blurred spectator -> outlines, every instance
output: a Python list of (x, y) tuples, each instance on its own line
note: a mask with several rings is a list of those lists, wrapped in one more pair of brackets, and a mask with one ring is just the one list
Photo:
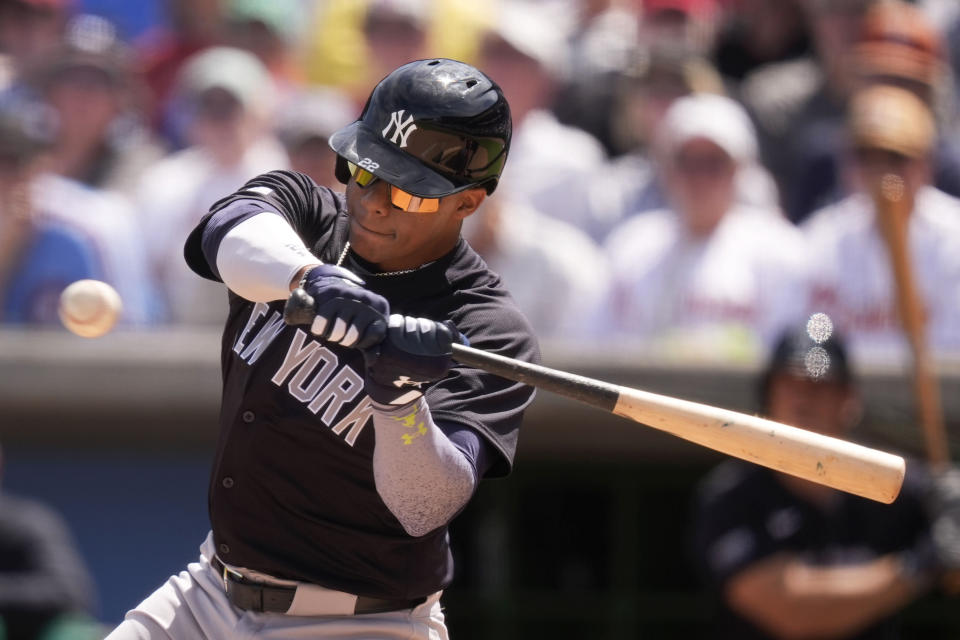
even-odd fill
[(55, 124), (53, 111), (19, 92), (8, 91), (0, 95), (0, 303), (0, 321), (9, 324), (58, 325), (57, 304), (60, 292), (73, 281), (84, 278), (103, 278), (102, 270), (90, 240), (77, 230), (38, 215), (32, 195), (32, 186), (36, 181), (39, 168), (38, 155), (53, 142)]
[(341, 192), (344, 186), (334, 177), (336, 155), (327, 142), (331, 134), (355, 120), (360, 110), (357, 105), (344, 94), (332, 89), (319, 88), (295, 94), (281, 107), (275, 119), (274, 131), (289, 156), (291, 169), (307, 174), (319, 184), (327, 186)]
[(811, 308), (829, 313), (839, 328), (847, 334), (854, 357), (905, 357), (909, 352), (897, 320), (894, 285), (887, 249), (875, 221), (875, 208), (870, 196), (880, 178), (891, 172), (903, 177), (906, 201), (913, 204), (909, 217), (907, 242), (918, 292), (925, 305), (929, 342), (934, 352), (959, 351), (960, 343), (960, 201), (930, 186), (930, 164), (935, 132), (930, 109), (910, 91), (880, 84), (859, 92), (851, 102), (848, 130), (851, 179), (857, 193), (812, 215), (804, 226), (810, 243), (813, 272)]
[(720, 28), (712, 55), (720, 74), (738, 84), (748, 73), (765, 64), (784, 61), (801, 57), (810, 53), (811, 44), (801, 0), (781, 0), (775, 3), (764, 0), (733, 0), (726, 3), (726, 16)]
[(623, 152), (618, 147), (613, 126), (613, 114), (616, 107), (617, 91), (622, 77), (630, 65), (632, 54), (638, 43), (638, 18), (636, 9), (615, 0), (586, 0), (577, 7), (574, 27), (568, 37), (566, 71), (554, 98), (552, 109), (561, 122), (581, 128), (597, 138), (611, 157)]
[(222, 321), (224, 308), (221, 303), (222, 289), (197, 279), (187, 268), (181, 257), (183, 244), (187, 234), (214, 202), (231, 193), (252, 177), (269, 170), (288, 167), (288, 159), (281, 145), (269, 132), (273, 96), (271, 76), (261, 62), (248, 52), (233, 48), (217, 47), (199, 53), (186, 63), (178, 79), (173, 99), (178, 124), (190, 146), (158, 162), (144, 173), (136, 203), (146, 232), (150, 263), (168, 306), (168, 320), (172, 322), (212, 323)]
[[(594, 242), (581, 231), (565, 222), (553, 219), (527, 206), (511, 202), (507, 196), (498, 193), (485, 201), (481, 208), (464, 221), (463, 236), (493, 270), (501, 277), (540, 338), (575, 340), (596, 337), (596, 330), (610, 278), (606, 259)], [(544, 289), (545, 283), (549, 283), (549, 294)]]
[(41, 63), (31, 79), (58, 114), (58, 135), (47, 164), (50, 171), (94, 187), (118, 191), (129, 197), (133, 195), (135, 184), (146, 167), (161, 158), (164, 152), (141, 121), (142, 95), (131, 67), (131, 52), (119, 39), (113, 25), (105, 19), (91, 15), (81, 15), (71, 20), (67, 27), (64, 43)]
[[(895, 502), (885, 505), (738, 460), (721, 463), (701, 484), (695, 501), (691, 551), (698, 569), (720, 607), (711, 637), (744, 640), (774, 638), (899, 639), (896, 614), (935, 585), (945, 570), (960, 567), (960, 520), (956, 471), (934, 478), (920, 465), (909, 461), (904, 485)], [(849, 438), (862, 413), (861, 399), (841, 339), (812, 322), (786, 332), (779, 340), (759, 384), (761, 409), (768, 418), (832, 436)], [(938, 504), (937, 498), (948, 490), (954, 492), (952, 503)]]
[(703, 94), (680, 98), (669, 109), (659, 129), (656, 147), (670, 207), (634, 216), (612, 231), (604, 247), (612, 263), (614, 288), (608, 314), (615, 336), (656, 343), (669, 351), (689, 348), (691, 355), (709, 354), (720, 359), (752, 358), (769, 346), (781, 328), (801, 314), (803, 302), (799, 285), (804, 281), (805, 253), (801, 235), (774, 210), (754, 208), (737, 202), (735, 179), (738, 169), (754, 161), (756, 154), (756, 138), (747, 115), (738, 104), (722, 96)]
[(500, 3), (495, 26), (484, 37), (477, 66), (500, 85), (509, 101), (514, 129), (509, 161), (501, 185), (511, 202), (532, 206), (545, 214), (578, 226), (590, 216), (592, 186), (590, 176), (606, 164), (606, 151), (596, 138), (579, 128), (562, 124), (546, 106), (552, 103), (559, 65), (565, 60), (564, 13), (556, 11), (552, 5), (512, 1)]
[(33, 500), (10, 495), (3, 491), (0, 495), (0, 637), (10, 640), (97, 640), (105, 634), (93, 620), (94, 591), (91, 578), (62, 517), (45, 505)]
[(71, 0), (0, 0), (0, 53), (10, 57), (14, 77), (26, 71), (38, 59), (52, 52), (60, 43), (65, 23), (69, 15)]
[[(938, 120), (945, 126), (952, 120), (953, 99), (949, 94), (949, 76), (946, 69), (941, 35), (920, 10), (899, 0), (877, 4), (867, 12), (858, 41), (852, 52), (852, 66), (856, 87), (877, 83), (891, 84), (911, 90), (933, 109)], [(791, 191), (785, 194), (785, 206), (792, 219), (800, 221), (816, 208), (832, 202), (849, 193), (841, 179), (842, 134), (843, 118), (825, 118), (807, 129), (807, 135), (799, 139), (794, 151)], [(934, 185), (953, 195), (960, 195), (960, 149), (954, 140), (943, 136), (937, 141), (932, 160)]]
[(799, 147), (811, 137), (827, 138), (836, 132), (817, 130), (823, 126), (842, 122), (845, 99), (855, 84), (851, 51), (862, 30), (862, 20), (867, 10), (876, 0), (803, 0), (813, 42), (814, 56), (764, 65), (748, 75), (741, 84), (739, 98), (745, 103), (757, 126), (763, 163), (771, 172), (777, 182), (788, 216), (795, 215), (789, 203), (794, 190), (792, 181)]
[[(707, 61), (686, 51), (673, 48), (639, 52), (637, 60), (624, 77), (619, 91), (616, 128), (618, 142), (628, 151), (597, 172), (592, 183), (591, 214), (580, 226), (596, 239), (602, 241), (610, 230), (629, 216), (645, 211), (664, 208), (667, 204), (663, 181), (651, 156), (650, 139), (659, 129), (665, 113), (677, 98), (694, 93), (723, 94), (723, 86), (720, 77)], [(754, 159), (739, 167), (736, 176), (737, 200), (747, 204), (773, 209), (779, 205), (776, 187), (769, 173)]]
[(429, 0), (367, 0), (367, 8), (363, 23), (363, 29), (368, 55), (367, 59), (372, 81), (377, 81), (398, 66), (406, 62), (424, 58), (425, 52), (430, 5)]
[(226, 4), (224, 11), (224, 44), (246, 50), (256, 55), (271, 73), (276, 90), (284, 94), (301, 84), (302, 80), (293, 55), (295, 46), (299, 39), (305, 4), (300, 0), (224, 0)]
[(707, 55), (713, 46), (721, 13), (718, 0), (639, 0), (642, 7), (639, 40), (649, 46), (680, 46), (700, 55)]
[(148, 31), (138, 40), (137, 47), (144, 78), (150, 91), (152, 108), (150, 122), (155, 129), (162, 132), (175, 144), (179, 144), (166, 129), (165, 119), (168, 100), (180, 68), (187, 59), (202, 50), (219, 43), (222, 37), (223, 13), (222, 6), (225, 0), (169, 0), (165, 3), (168, 13), (168, 25)]

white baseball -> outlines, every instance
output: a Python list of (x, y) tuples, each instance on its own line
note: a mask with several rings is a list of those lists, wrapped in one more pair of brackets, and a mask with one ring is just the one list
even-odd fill
[(105, 282), (84, 278), (73, 283), (63, 290), (60, 297), (58, 310), (61, 321), (67, 329), (80, 336), (90, 338), (100, 337), (110, 331), (115, 324), (122, 308), (121, 298), (114, 288)]

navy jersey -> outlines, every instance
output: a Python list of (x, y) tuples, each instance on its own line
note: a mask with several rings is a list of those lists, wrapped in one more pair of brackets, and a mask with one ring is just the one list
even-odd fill
[[(364, 392), (362, 353), (319, 340), (305, 327), (286, 326), (282, 318), (283, 301), (256, 304), (230, 293), (230, 307), (222, 342), (223, 391), (218, 445), (210, 482), (209, 509), (217, 550), (226, 563), (370, 597), (414, 599), (447, 587), (453, 576), (446, 526), (416, 538), (407, 534), (376, 492), (372, 467), (374, 436), (371, 401)], [(227, 204), (251, 198), (282, 214), (315, 255), (325, 263), (341, 263), (365, 279), (367, 287), (388, 299), (393, 313), (452, 321), (475, 347), (531, 362), (540, 360), (537, 344), (528, 324), (498, 279), (462, 238), (449, 254), (417, 270), (395, 274), (371, 274), (345, 249), (349, 225), (344, 198), (297, 172), (277, 171), (255, 178), (237, 193), (217, 203), (190, 236), (184, 251), (189, 265), (201, 276), (218, 280), (216, 266), (204, 257), (204, 243), (217, 243), (229, 227), (216, 219)], [(493, 453), (486, 476), (505, 475), (511, 467), (523, 412), (533, 398), (532, 388), (457, 364), (443, 380), (430, 384), (424, 394), (436, 424), (445, 431), (468, 428), (478, 432)], [(255, 202), (230, 207), (233, 225), (264, 208)]]
[[(884, 555), (910, 550), (930, 527), (921, 502), (927, 476), (913, 470), (907, 474), (900, 494), (894, 503), (887, 505), (838, 491), (829, 506), (819, 507), (799, 498), (778, 481), (776, 473), (766, 468), (738, 461), (729, 461), (720, 465), (702, 484), (696, 502), (692, 551), (695, 563), (720, 603), (722, 614), (714, 637), (744, 640), (769, 638), (766, 634), (725, 606), (722, 592), (729, 580), (754, 563), (779, 552), (799, 554), (812, 564), (826, 566), (869, 561)], [(858, 640), (896, 638), (897, 620), (890, 618), (856, 636)]]

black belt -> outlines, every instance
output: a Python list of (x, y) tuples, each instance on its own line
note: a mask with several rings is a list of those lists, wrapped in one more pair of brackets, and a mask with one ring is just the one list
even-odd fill
[[(218, 557), (214, 556), (211, 561), (212, 566), (223, 579), (225, 590), (229, 600), (234, 606), (248, 611), (263, 612), (286, 613), (293, 602), (297, 587), (293, 586), (272, 585), (247, 579), (239, 573), (225, 566)], [(387, 612), (413, 608), (425, 602), (426, 598), (406, 600), (381, 599), (357, 596), (354, 611), (355, 615)]]

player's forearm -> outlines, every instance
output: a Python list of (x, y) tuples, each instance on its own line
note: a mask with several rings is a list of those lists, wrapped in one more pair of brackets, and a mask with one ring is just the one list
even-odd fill
[(242, 297), (255, 302), (267, 302), (286, 298), (291, 289), (291, 284), (298, 281), (303, 272), (320, 261), (310, 253), (300, 238), (285, 220), (277, 214), (265, 211), (242, 221), (224, 234), (216, 250), (216, 268), (226, 286)]
[(476, 472), (468, 460), (434, 423), (425, 400), (421, 398), (411, 405), (399, 408), (378, 407), (373, 414), (376, 442), (373, 458), (373, 467), (376, 486), (381, 498), (410, 536), (421, 536), (448, 523), (466, 504), (472, 495), (477, 483)]
[(734, 578), (726, 593), (733, 608), (779, 638), (843, 637), (893, 613), (916, 597), (919, 586), (905, 577), (899, 559), (892, 554), (869, 562), (839, 567), (811, 566), (792, 556), (780, 556), (763, 561)]

